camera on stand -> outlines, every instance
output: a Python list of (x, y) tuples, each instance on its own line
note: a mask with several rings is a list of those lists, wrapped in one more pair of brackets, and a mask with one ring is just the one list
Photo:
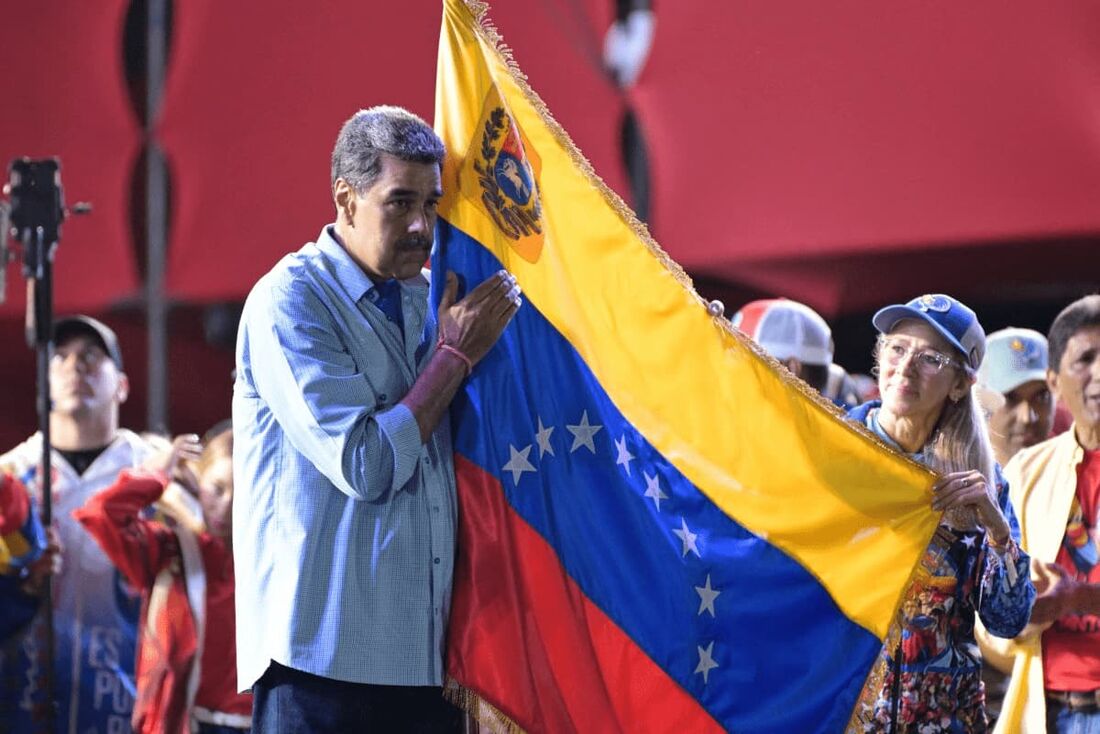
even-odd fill
[[(13, 160), (8, 167), (8, 181), (2, 189), (7, 201), (0, 199), (0, 303), (5, 302), (7, 266), (12, 258), (22, 258), (22, 272), (27, 283), (26, 333), (28, 345), (36, 350), (37, 410), (42, 441), (42, 455), (39, 466), (39, 496), (43, 526), (49, 527), (52, 519), (51, 465), (49, 364), (53, 348), (53, 262), (60, 239), (62, 222), (69, 212), (65, 209), (60, 173), (60, 161), (56, 158), (34, 160), (26, 157)], [(51, 585), (47, 582), (40, 612), (45, 620), (41, 667), (47, 705), (54, 705), (53, 684), (54, 638), (52, 620), (53, 603)], [(87, 203), (75, 206), (73, 213), (84, 213), (91, 210)], [(47, 713), (49, 723), (54, 721), (53, 711)]]

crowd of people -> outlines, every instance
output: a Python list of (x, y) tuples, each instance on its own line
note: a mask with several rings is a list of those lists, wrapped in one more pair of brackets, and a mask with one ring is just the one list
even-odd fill
[[(1045, 335), (1030, 329), (1008, 328), (986, 335), (973, 311), (949, 295), (929, 294), (878, 311), (872, 322), (881, 335), (874, 349), (876, 373), (869, 392), (859, 389), (867, 381), (851, 379), (849, 392), (831, 387), (827, 375), (835, 371), (831, 333), (824, 319), (806, 305), (780, 298), (747, 303), (732, 321), (784, 367), (838, 405), (886, 444), (937, 471), (933, 506), (945, 515), (901, 609), (897, 629), (881, 653), (882, 687), (863, 717), (868, 731), (983, 732), (995, 720), (999, 732), (1100, 732), (1100, 573), (1092, 572), (1100, 558), (1097, 507), (1100, 496), (1100, 295), (1085, 296), (1063, 309)], [(1070, 419), (1058, 426), (1057, 413)]]
[[(53, 523), (47, 528), (38, 520), (40, 435), (0, 456), (0, 723), (12, 732), (233, 732), (462, 731), (462, 715), (442, 696), (444, 644), (456, 548), (457, 502), (447, 408), (471, 370), (487, 354), (523, 302), (515, 279), (503, 270), (459, 296), (459, 281), (449, 273), (438, 310), (429, 312), (427, 260), (442, 188), (443, 144), (426, 123), (398, 107), (378, 107), (358, 112), (342, 127), (333, 152), (331, 179), (336, 221), (260, 279), (246, 300), (239, 331), (232, 419), (199, 436), (142, 436), (119, 426), (119, 407), (129, 391), (120, 344), (109, 326), (83, 315), (57, 321), (50, 367)], [(850, 376), (836, 364), (828, 323), (807, 306), (780, 298), (746, 304), (732, 322), (782, 365), (837, 405), (868, 436), (936, 473), (930, 500), (942, 521), (913, 578), (858, 712), (867, 732), (986, 732), (991, 713), (1000, 731), (1100, 731), (1100, 539), (1100, 296), (1084, 296), (1061, 311), (1046, 335), (1022, 328), (986, 334), (975, 312), (948, 294), (927, 294), (877, 311), (874, 376)], [(46, 695), (44, 653), (49, 628), (53, 630), (52, 699)], [(52, 617), (38, 612), (46, 588), (53, 597)], [(1056, 408), (1072, 419), (1056, 431)]]

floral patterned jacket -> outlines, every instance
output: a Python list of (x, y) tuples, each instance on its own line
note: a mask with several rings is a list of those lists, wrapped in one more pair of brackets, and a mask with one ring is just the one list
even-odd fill
[[(975, 614), (993, 635), (1014, 638), (1027, 624), (1035, 594), (1029, 575), (1029, 558), (1019, 547), (1019, 526), (1008, 498), (1008, 485), (996, 466), (997, 501), (1010, 526), (1011, 539), (1003, 551), (990, 549), (983, 530), (960, 530), (940, 524), (902, 603), (898, 621), (886, 642), (864, 692), (859, 715), (865, 732), (932, 734), (963, 732), (980, 734), (987, 731), (981, 673), (981, 657), (974, 635)], [(878, 402), (855, 407), (848, 415), (887, 439), (875, 423), (873, 414)]]

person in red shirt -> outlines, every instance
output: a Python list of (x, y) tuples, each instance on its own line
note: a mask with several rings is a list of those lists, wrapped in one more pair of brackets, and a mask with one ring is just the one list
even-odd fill
[(1016, 453), (1004, 470), (1011, 488), (1010, 497), (1021, 523), (1024, 549), (1031, 555), (1037, 595), (1028, 627), (1009, 651), (1014, 655), (1012, 678), (996, 732), (1100, 732), (1100, 498), (1100, 295), (1090, 295), (1073, 302), (1057, 316), (1048, 334), (1049, 350), (1048, 386), (1074, 418), (1068, 431)]
[[(231, 509), (233, 489), (232, 462), (232, 430), (222, 426), (202, 447), (195, 435), (177, 437), (170, 449), (147, 462), (140, 471), (123, 471), (114, 485), (95, 496), (73, 514), (144, 597), (137, 661), (137, 693), (132, 724), (138, 734), (184, 734), (196, 730), (202, 734), (226, 734), (250, 729), (252, 695), (237, 693)], [(177, 523), (143, 519), (143, 508), (160, 501), (173, 476), (194, 477), (203, 523), (188, 522), (176, 511)]]

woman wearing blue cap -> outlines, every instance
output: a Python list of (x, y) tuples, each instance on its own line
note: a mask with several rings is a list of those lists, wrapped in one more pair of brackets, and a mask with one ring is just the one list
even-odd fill
[(950, 296), (935, 294), (881, 309), (872, 320), (880, 335), (875, 352), (881, 400), (861, 405), (848, 413), (887, 444), (941, 474), (933, 487), (933, 507), (945, 513), (901, 606), (898, 621), (887, 640), (865, 695), (861, 714), (866, 731), (937, 733), (987, 731), (981, 676), (981, 657), (974, 639), (975, 613), (993, 635), (1013, 637), (1026, 626), (1035, 592), (1029, 577), (1029, 558), (1017, 546), (1019, 531), (972, 387), (984, 354), (985, 334), (973, 311)]

